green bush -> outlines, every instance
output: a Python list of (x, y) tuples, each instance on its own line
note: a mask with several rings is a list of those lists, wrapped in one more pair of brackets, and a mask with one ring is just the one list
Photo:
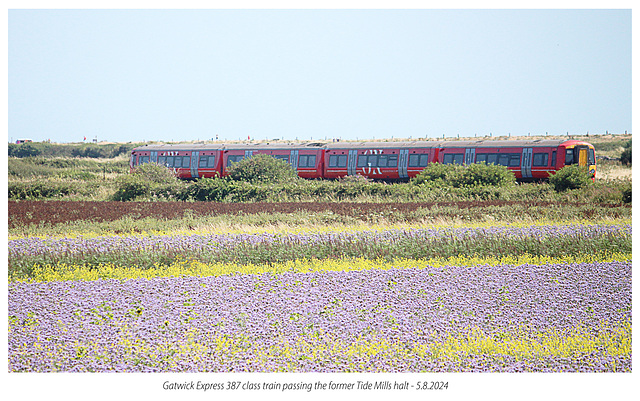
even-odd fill
[(57, 157), (74, 157), (97, 158), (113, 158), (120, 155), (128, 155), (132, 149), (140, 145), (136, 143), (120, 144), (95, 144), (91, 143), (63, 144), (58, 144), (43, 142), (32, 142), (21, 144), (8, 144), (8, 155), (11, 157), (30, 157), (34, 156)]
[(516, 184), (515, 174), (505, 166), (492, 164), (476, 163), (455, 170), (446, 178), (451, 181), (452, 186), (456, 188), (466, 187), (487, 186), (502, 187)]
[(435, 162), (437, 163), (431, 163), (411, 181), (415, 185), (434, 185), (439, 186), (444, 185), (449, 186), (447, 179), (447, 175), (451, 174), (462, 167), (461, 166), (450, 164), (442, 164)]
[(124, 201), (128, 201), (142, 198), (179, 199), (184, 190), (184, 184), (178, 180), (173, 171), (156, 163), (149, 163), (138, 166), (131, 174), (121, 176), (116, 179), (116, 190), (113, 196), (113, 200)]
[(623, 201), (625, 203), (631, 203), (632, 201), (632, 184), (631, 182), (627, 182), (622, 186), (621, 191), (622, 189)]
[(273, 183), (297, 180), (298, 176), (289, 163), (268, 155), (256, 155), (249, 158), (246, 158), (232, 165), (229, 171), (229, 176), (232, 180), (254, 183)]
[(573, 165), (566, 166), (550, 176), (549, 181), (556, 191), (557, 192), (561, 192), (573, 189), (577, 189), (584, 188), (594, 183), (593, 182), (591, 175), (588, 171), (587, 167), (575, 164)]
[(24, 143), (22, 144), (9, 144), (8, 149), (9, 153), (7, 154), (11, 157), (17, 157), (21, 158), (26, 157), (32, 157), (40, 155), (42, 151), (32, 143)]
[(146, 163), (141, 165), (137, 166), (131, 174), (133, 176), (139, 177), (142, 179), (151, 183), (164, 184), (169, 183), (173, 183), (177, 181), (177, 175), (170, 169), (166, 167), (156, 163)]
[(412, 181), (413, 185), (447, 186), (458, 188), (484, 186), (488, 186), (503, 187), (515, 184), (515, 177), (514, 173), (504, 166), (491, 164), (479, 163), (463, 166), (463, 165), (431, 163), (419, 174)]
[(621, 164), (630, 165), (632, 164), (632, 142), (630, 139), (625, 145), (624, 149), (621, 154), (620, 159)]
[(11, 200), (28, 200), (53, 199), (74, 194), (82, 193), (86, 194), (90, 189), (77, 183), (68, 181), (40, 181), (36, 182), (8, 182), (8, 198)]
[(197, 180), (186, 187), (183, 193), (183, 199), (187, 199), (201, 201), (222, 202), (231, 194), (235, 192), (238, 187), (238, 182), (232, 180), (227, 178), (204, 178)]

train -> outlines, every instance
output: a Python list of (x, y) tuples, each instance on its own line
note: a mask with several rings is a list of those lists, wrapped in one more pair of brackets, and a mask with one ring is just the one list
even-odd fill
[(596, 174), (596, 159), (594, 146), (587, 142), (575, 140), (553, 140), (538, 139), (532, 140), (417, 141), (407, 142), (335, 142), (215, 144), (151, 144), (132, 149), (130, 160), (131, 172), (140, 164), (153, 162), (171, 168), (180, 179), (190, 179), (224, 177), (229, 175), (229, 167), (245, 158), (265, 154), (285, 161), (290, 164), (300, 177), (310, 179), (336, 179), (347, 176), (361, 175), (374, 180), (385, 181), (409, 181), (432, 163), (467, 165), (474, 163), (482, 163), (502, 165), (513, 171), (517, 180), (522, 182), (543, 180), (567, 165), (578, 164), (587, 168), (594, 179)]

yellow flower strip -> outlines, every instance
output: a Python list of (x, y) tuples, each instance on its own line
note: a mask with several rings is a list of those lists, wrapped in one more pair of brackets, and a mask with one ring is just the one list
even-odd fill
[(469, 257), (465, 256), (416, 260), (412, 259), (398, 259), (391, 262), (382, 260), (373, 260), (361, 258), (352, 258), (288, 261), (283, 263), (261, 264), (203, 263), (193, 259), (186, 258), (167, 265), (156, 265), (152, 268), (142, 269), (135, 266), (123, 267), (112, 264), (102, 264), (98, 266), (57, 264), (41, 266), (35, 266), (32, 279), (23, 280), (10, 277), (8, 281), (30, 281), (43, 282), (52, 281), (118, 279), (132, 279), (162, 277), (201, 276), (215, 276), (239, 274), (260, 274), (267, 273), (278, 274), (290, 272), (297, 273), (340, 271), (352, 271), (418, 268), (442, 268), (448, 266), (470, 266), (485, 265), (494, 266), (502, 264), (515, 265), (538, 265), (572, 263), (587, 263), (621, 261), (631, 261), (631, 253), (609, 253), (605, 254), (587, 254), (579, 256), (558, 257), (523, 255), (513, 255), (499, 258), (491, 257)]
[[(508, 332), (488, 334), (478, 329), (471, 328), (443, 338), (434, 335), (425, 337), (422, 341), (409, 343), (368, 336), (349, 341), (327, 334), (302, 336), (292, 340), (279, 335), (270, 346), (262, 346), (243, 335), (232, 335), (201, 333), (194, 329), (190, 330), (183, 341), (152, 343), (136, 336), (130, 327), (122, 327), (122, 337), (116, 347), (125, 351), (116, 355), (93, 339), (71, 344), (75, 358), (80, 359), (94, 358), (109, 362), (129, 364), (134, 361), (168, 370), (179, 370), (177, 362), (189, 361), (195, 367), (203, 371), (208, 368), (207, 359), (214, 355), (219, 362), (232, 361), (242, 358), (256, 371), (295, 371), (303, 368), (301, 361), (320, 363), (339, 363), (345, 371), (365, 371), (388, 370), (390, 366), (412, 360), (423, 359), (439, 362), (453, 370), (467, 370), (475, 368), (489, 371), (513, 364), (513, 359), (544, 367), (552, 360), (563, 360), (572, 366), (563, 369), (571, 370), (580, 367), (591, 370), (619, 371), (614, 358), (601, 358), (602, 355), (621, 358), (631, 358), (632, 325), (630, 319), (620, 322), (601, 321), (596, 331), (580, 325), (565, 330), (535, 331), (518, 328)], [(43, 353), (57, 355), (68, 354), (69, 344), (49, 343), (49, 345), (32, 348), (26, 344), (16, 351), (26, 354)], [(594, 361), (605, 366), (590, 366)], [(481, 357), (479, 361), (473, 362), (472, 357)]]
[(104, 233), (73, 231), (58, 235), (9, 235), (7, 240), (13, 240), (31, 237), (56, 239), (57, 238), (75, 238), (82, 237), (88, 239), (100, 237), (133, 237), (191, 235), (230, 234), (260, 234), (264, 233), (277, 234), (301, 234), (341, 232), (352, 233), (367, 231), (385, 231), (394, 230), (460, 227), (475, 228), (503, 227), (522, 227), (556, 225), (618, 225), (631, 224), (631, 219), (622, 218), (613, 220), (600, 220), (576, 219), (564, 221), (551, 220), (521, 221), (508, 222), (491, 220), (482, 222), (454, 221), (433, 224), (417, 223), (386, 223), (380, 224), (363, 222), (350, 224), (326, 224), (310, 226), (306, 225), (268, 225), (264, 226), (254, 225), (232, 225), (190, 228), (185, 230), (176, 229), (168, 231), (159, 230), (137, 231), (132, 231), (128, 233)]

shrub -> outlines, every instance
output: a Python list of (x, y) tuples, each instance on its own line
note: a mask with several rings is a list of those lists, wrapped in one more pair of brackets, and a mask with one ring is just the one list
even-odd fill
[(627, 203), (631, 203), (632, 201), (632, 183), (630, 182), (626, 182), (622, 187), (623, 202)]
[(630, 139), (625, 145), (624, 149), (621, 154), (620, 159), (621, 164), (630, 165), (632, 164), (632, 142)]
[(204, 201), (221, 202), (236, 190), (238, 186), (238, 183), (228, 178), (202, 178), (192, 183), (185, 188), (183, 196), (183, 199), (190, 199), (198, 201)]
[(10, 157), (17, 157), (21, 158), (26, 157), (32, 157), (37, 156), (41, 154), (41, 150), (39, 149), (31, 143), (25, 143), (21, 144), (9, 144), (8, 149), (8, 153)]
[(156, 183), (160, 184), (167, 183), (172, 183), (177, 181), (177, 177), (175, 173), (170, 169), (164, 166), (160, 165), (156, 163), (146, 163), (136, 167), (134, 171), (130, 174), (143, 179), (152, 183)]
[(593, 182), (591, 175), (586, 167), (575, 164), (564, 167), (554, 174), (550, 176), (549, 181), (556, 191), (557, 192), (562, 192), (567, 190), (584, 188), (594, 183)]
[(69, 195), (87, 192), (88, 188), (87, 187), (83, 187), (78, 183), (66, 181), (41, 181), (37, 182), (12, 182), (8, 183), (8, 198), (14, 200), (22, 200), (20, 199), (32, 200), (58, 198)]
[(426, 168), (415, 177), (411, 182), (415, 185), (420, 185), (432, 183), (438, 185), (448, 185), (447, 180), (447, 176), (461, 167), (461, 166), (450, 164), (430, 163)]
[(257, 155), (252, 157), (244, 159), (232, 165), (229, 171), (229, 177), (234, 180), (255, 183), (273, 183), (289, 181), (298, 179), (297, 173), (293, 169), (290, 164), (283, 160), (267, 155)]
[(138, 166), (131, 174), (121, 176), (116, 179), (116, 191), (113, 197), (114, 200), (123, 201), (129, 201), (141, 197), (150, 197), (171, 199), (179, 197), (183, 190), (183, 184), (177, 178), (173, 171), (165, 167), (155, 163), (148, 163)]
[(491, 164), (477, 163), (464, 166), (451, 164), (447, 164), (431, 163), (419, 174), (413, 179), (412, 183), (416, 185), (426, 184), (432, 186), (448, 186), (456, 188), (483, 186), (490, 186), (502, 187), (515, 184), (515, 177), (514, 173), (504, 166)]
[(465, 187), (488, 186), (502, 187), (515, 184), (515, 174), (505, 166), (492, 164), (476, 163), (452, 171), (447, 177), (453, 186), (457, 188)]

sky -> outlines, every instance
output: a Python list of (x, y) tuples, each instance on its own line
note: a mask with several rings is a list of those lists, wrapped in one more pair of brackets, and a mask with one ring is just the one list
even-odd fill
[(296, 140), (472, 137), (632, 132), (632, 13), (630, 9), (556, 10), (286, 9), (148, 10), (8, 9), (8, 141), (24, 138), (62, 143), (95, 140), (113, 142), (272, 139)]

